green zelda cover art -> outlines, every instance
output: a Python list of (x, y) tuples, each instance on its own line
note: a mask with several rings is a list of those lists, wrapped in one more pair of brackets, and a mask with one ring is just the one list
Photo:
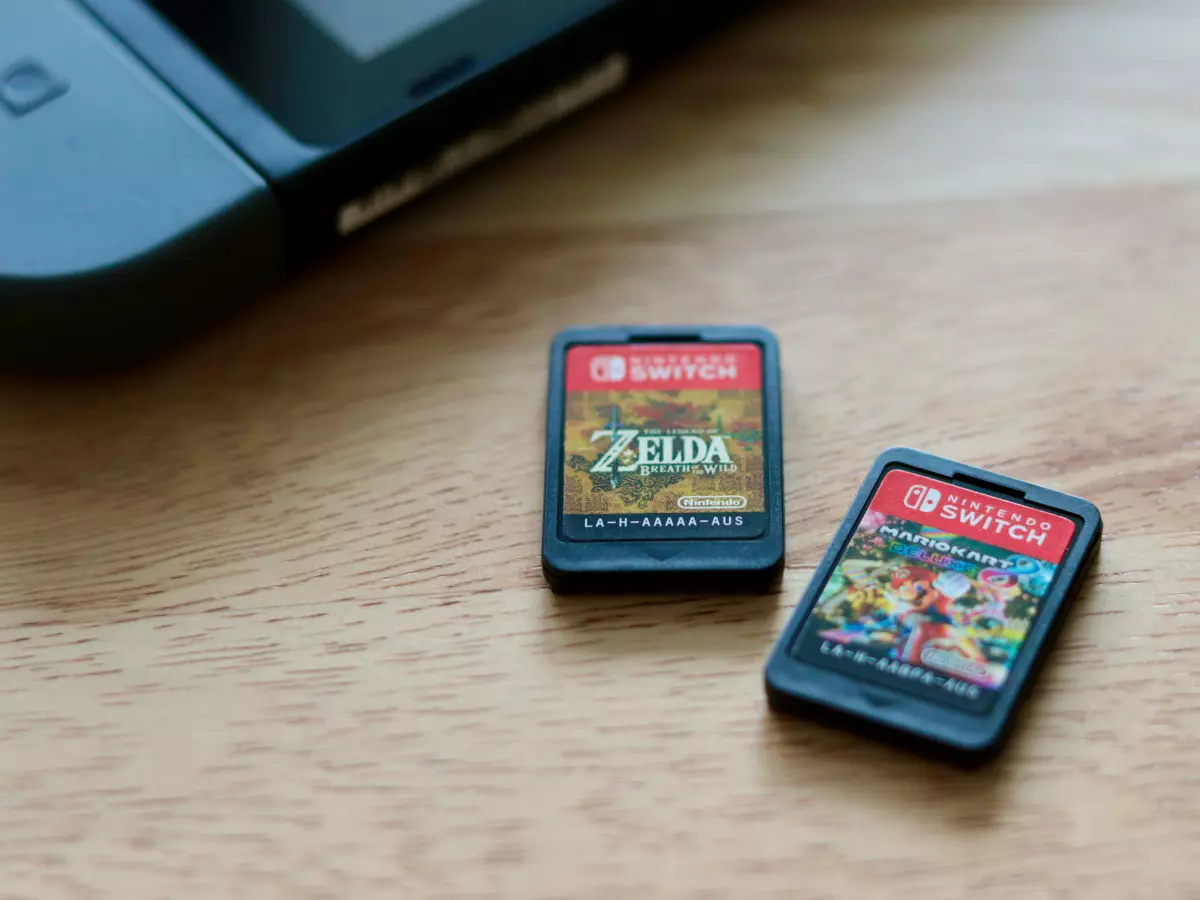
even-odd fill
[(752, 344), (678, 344), (674, 345), (580, 346), (568, 350), (564, 445), (563, 523), (568, 537), (579, 540), (673, 539), (758, 536), (765, 527), (765, 498), (761, 348)]

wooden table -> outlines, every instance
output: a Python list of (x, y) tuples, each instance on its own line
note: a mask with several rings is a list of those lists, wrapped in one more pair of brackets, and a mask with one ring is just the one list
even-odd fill
[[(83, 384), (0, 384), (0, 898), (784, 898), (1200, 897), (1200, 527), (1200, 6), (1189, 0), (818, 0), (770, 9), (624, 96), (401, 216), (224, 329), (149, 371)], [(761, 662), (876, 452), (892, 443), (913, 445), (1089, 497), (1102, 507), (1109, 528), (1100, 560), (1011, 750), (995, 769), (967, 775), (843, 734), (769, 716), (760, 690)], [(538, 564), (545, 358), (550, 335), (570, 323), (760, 321), (779, 332), (785, 355), (789, 553), (784, 588), (768, 598), (556, 599), (544, 588)]]

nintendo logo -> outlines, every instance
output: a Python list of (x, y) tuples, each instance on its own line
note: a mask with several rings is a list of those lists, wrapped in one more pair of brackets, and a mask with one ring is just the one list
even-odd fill
[(617, 355), (596, 355), (590, 362), (590, 376), (593, 381), (601, 383), (612, 383), (624, 381), (628, 370), (626, 357)]
[(677, 504), (679, 508), (689, 510), (738, 510), (746, 508), (748, 504), (747, 498), (742, 496), (686, 496), (678, 499)]
[(922, 649), (920, 659), (924, 665), (968, 679), (979, 679), (986, 678), (989, 673), (986, 665), (965, 658), (959, 654), (948, 650), (927, 646)]
[(904, 505), (911, 509), (926, 513), (931, 512), (937, 508), (941, 500), (941, 492), (937, 489), (921, 485), (914, 485), (909, 490), (904, 500)]

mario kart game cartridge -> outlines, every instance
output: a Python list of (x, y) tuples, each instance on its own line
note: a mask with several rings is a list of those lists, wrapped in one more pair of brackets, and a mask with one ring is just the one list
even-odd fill
[(879, 457), (767, 663), (766, 688), (772, 708), (842, 723), (967, 765), (981, 764), (1000, 750), (1019, 706), (1052, 645), (1100, 543), (1102, 522), (1098, 509), (1088, 501), (911, 450), (895, 448)]
[(754, 327), (624, 328), (575, 329), (559, 334), (553, 345), (549, 394), (542, 568), (556, 591), (763, 590), (782, 570), (784, 551), (781, 415), (778, 344), (770, 332)]

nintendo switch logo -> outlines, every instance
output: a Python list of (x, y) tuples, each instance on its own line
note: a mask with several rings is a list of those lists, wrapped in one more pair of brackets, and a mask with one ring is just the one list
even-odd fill
[(590, 373), (593, 382), (604, 383), (622, 382), (626, 377), (627, 371), (627, 363), (624, 356), (597, 355), (590, 361)]
[(931, 512), (937, 508), (941, 500), (941, 492), (937, 489), (921, 485), (914, 485), (908, 491), (903, 504), (911, 509), (926, 513)]

